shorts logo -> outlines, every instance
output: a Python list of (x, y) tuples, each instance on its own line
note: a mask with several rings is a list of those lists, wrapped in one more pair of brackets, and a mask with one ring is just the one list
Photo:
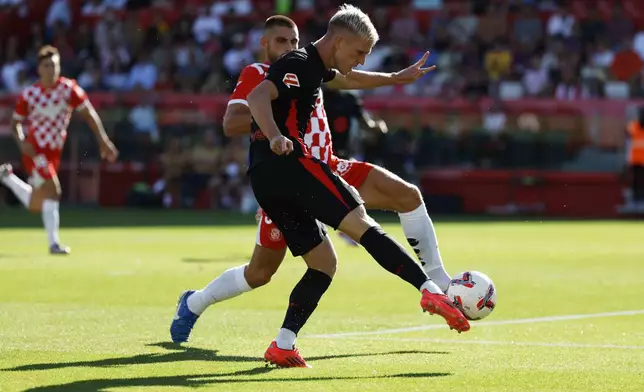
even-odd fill
[(282, 235), (281, 231), (277, 228), (272, 228), (269, 235), (271, 240), (275, 242), (281, 241)]
[(337, 165), (336, 170), (336, 172), (340, 175), (342, 175), (346, 173), (349, 169), (351, 165), (349, 162), (342, 160), (340, 160)]
[(283, 82), (288, 88), (295, 87), (300, 87), (300, 83), (297, 75), (293, 73), (286, 73), (283, 78)]

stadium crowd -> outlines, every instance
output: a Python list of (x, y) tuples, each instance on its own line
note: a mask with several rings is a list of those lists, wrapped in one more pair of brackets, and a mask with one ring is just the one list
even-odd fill
[[(154, 92), (172, 91), (199, 94), (226, 94), (230, 92), (242, 67), (257, 60), (263, 20), (273, 13), (289, 13), (299, 22), (302, 44), (315, 39), (324, 33), (328, 16), (340, 2), (333, 0), (267, 0), (37, 0), (0, 0), (0, 24), (4, 26), (0, 41), (0, 92), (17, 94), (36, 79), (36, 53), (43, 44), (53, 44), (60, 50), (64, 76), (74, 77), (87, 92), (106, 91), (119, 93), (150, 92), (138, 106), (131, 108), (119, 126), (135, 136), (129, 140), (145, 139), (153, 156), (165, 148), (160, 157), (166, 169), (166, 184), (185, 189), (188, 204), (195, 190), (209, 184), (214, 189), (226, 189), (217, 198), (227, 205), (239, 205), (242, 193), (245, 152), (244, 141), (229, 142), (221, 135), (218, 123), (193, 138), (167, 136), (156, 120)], [(640, 17), (625, 9), (633, 2), (526, 0), (413, 0), (404, 5), (399, 1), (365, 0), (352, 2), (367, 10), (381, 33), (381, 39), (363, 68), (369, 70), (396, 71), (415, 61), (427, 49), (433, 51), (428, 62), (439, 67), (418, 83), (406, 86), (399, 92), (386, 87), (365, 93), (386, 95), (394, 93), (428, 97), (491, 97), (499, 100), (485, 116), (482, 126), (493, 140), (507, 126), (501, 99), (521, 96), (563, 100), (610, 97), (616, 94), (628, 97), (644, 97), (644, 29)], [(388, 155), (392, 164), (404, 171), (412, 144), (410, 137), (401, 132)], [(426, 165), (462, 160), (454, 155), (455, 144), (449, 144), (442, 153), (421, 155), (428, 160), (442, 155), (440, 162), (416, 160), (410, 163)], [(132, 148), (119, 144), (123, 157), (140, 156), (146, 151), (133, 141)], [(193, 145), (193, 141), (203, 137), (206, 142)], [(519, 148), (512, 155), (524, 155)], [(432, 149), (441, 145), (434, 140)]]

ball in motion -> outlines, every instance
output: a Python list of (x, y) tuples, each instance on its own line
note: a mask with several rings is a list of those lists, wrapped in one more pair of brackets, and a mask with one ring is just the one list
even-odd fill
[(453, 302), (456, 307), (470, 320), (480, 320), (488, 316), (494, 309), (496, 304), (497, 298), (496, 290), (493, 282), (486, 274), (476, 271), (466, 271), (454, 276), (450, 283), (446, 293)]

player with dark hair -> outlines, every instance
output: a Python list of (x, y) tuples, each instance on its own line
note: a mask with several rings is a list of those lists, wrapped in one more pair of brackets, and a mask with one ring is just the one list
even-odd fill
[[(339, 159), (332, 154), (331, 136), (321, 95), (316, 101), (304, 139), (312, 155), (330, 164), (334, 170), (340, 171), (349, 184), (357, 187), (367, 203), (375, 208), (391, 209), (401, 213), (401, 220), (406, 233), (408, 229), (404, 223), (416, 224), (419, 238), (430, 237), (434, 240), (427, 254), (413, 238), (409, 238), (422, 262), (426, 253), (432, 261), (430, 272), (435, 276), (441, 271), (444, 279), (436, 279), (430, 275), (442, 289), (446, 289), (450, 278), (444, 270), (437, 247), (434, 231), (417, 188), (407, 183), (384, 169), (365, 163)], [(172, 339), (176, 342), (186, 341), (198, 317), (206, 308), (214, 303), (223, 301), (268, 283), (285, 257), (286, 244), (280, 231), (266, 214), (262, 213), (258, 229), (257, 242), (250, 263), (226, 271), (202, 290), (185, 292), (180, 297), (175, 318), (171, 328)], [(224, 132), (229, 136), (247, 134), (250, 128), (251, 118), (246, 97), (265, 77), (267, 65), (256, 63), (248, 66), (243, 70), (236, 88), (230, 100), (224, 119)], [(371, 88), (381, 85), (412, 82), (424, 72), (419, 70), (424, 60), (395, 75), (375, 74), (354, 71), (346, 79), (340, 75), (332, 83), (341, 88)], [(278, 29), (267, 29), (262, 40), (267, 59), (274, 61), (284, 53), (297, 47), (298, 36), (295, 24), (289, 24)], [(422, 210), (430, 227), (429, 233), (421, 224), (423, 219), (418, 219), (415, 209)]]
[[(89, 100), (84, 90), (73, 80), (60, 76), (60, 56), (56, 47), (46, 46), (38, 52), (38, 72), (40, 80), (23, 91), (18, 100), (11, 122), (11, 128), (22, 154), (23, 166), (30, 176), (28, 185), (13, 174), (11, 164), (0, 165), (0, 181), (10, 189), (27, 209), (36, 213), (41, 213), (49, 244), (49, 253), (54, 254), (68, 254), (71, 249), (59, 243), (59, 201), (61, 194), (61, 188), (57, 173), (67, 133), (67, 129), (72, 111), (77, 111), (82, 115), (97, 138), (99, 143), (101, 157), (113, 162), (118, 157), (118, 151), (105, 133), (101, 120)], [(27, 135), (23, 130), (23, 122), (27, 124)]]

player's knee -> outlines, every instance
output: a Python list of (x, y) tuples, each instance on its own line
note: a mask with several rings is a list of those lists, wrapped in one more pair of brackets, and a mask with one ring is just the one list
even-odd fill
[(363, 205), (361, 205), (349, 213), (340, 224), (339, 229), (355, 241), (359, 242), (362, 236), (369, 228), (378, 225), (367, 213)]
[(269, 268), (254, 268), (249, 265), (246, 270), (244, 275), (249, 286), (253, 288), (257, 288), (263, 286), (267, 284), (271, 281), (272, 276), (274, 275), (275, 271)]
[(420, 206), (423, 202), (422, 195), (418, 187), (412, 184), (406, 183), (402, 183), (397, 193), (399, 195), (398, 199), (399, 209), (400, 210), (396, 212), (409, 212), (414, 210)]

